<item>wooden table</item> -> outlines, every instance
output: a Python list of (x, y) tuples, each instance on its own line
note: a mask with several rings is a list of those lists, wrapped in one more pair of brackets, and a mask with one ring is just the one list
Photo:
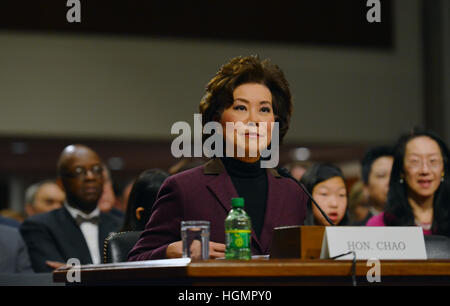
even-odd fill
[[(87, 265), (79, 267), (81, 283), (67, 283), (66, 272), (75, 271), (68, 268), (60, 268), (53, 273), (55, 282), (64, 282), (68, 285), (165, 285), (188, 286), (218, 286), (229, 285), (233, 286), (254, 285), (268, 286), (285, 285), (293, 286), (300, 285), (352, 285), (352, 261), (322, 260), (277, 259), (265, 260), (237, 261), (214, 260), (186, 262), (176, 265), (171, 265), (161, 262), (155, 266), (158, 261), (152, 261), (124, 263), (101, 265)], [(356, 261), (356, 278), (358, 285), (388, 285), (392, 284), (445, 285), (450, 285), (450, 260), (429, 260), (425, 261), (381, 261), (381, 283), (369, 283), (365, 275), (373, 266), (367, 266), (367, 261)]]

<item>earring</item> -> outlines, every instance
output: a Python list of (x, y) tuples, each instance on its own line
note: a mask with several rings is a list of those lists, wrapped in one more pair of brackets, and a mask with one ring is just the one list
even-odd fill
[(441, 180), (441, 182), (444, 182), (444, 173), (442, 173)]
[(401, 185), (402, 184), (404, 183), (404, 179), (402, 178), (401, 177), (399, 181)]

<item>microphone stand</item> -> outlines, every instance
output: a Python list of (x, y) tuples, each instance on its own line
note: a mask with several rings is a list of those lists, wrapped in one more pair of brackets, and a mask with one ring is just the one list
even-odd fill
[(311, 201), (318, 209), (322, 215), (327, 221), (331, 226), (335, 226), (335, 225), (332, 221), (315, 201), (312, 196), (303, 184), (301, 183), (296, 179), (290, 175), (289, 171), (285, 168), (279, 168), (278, 171), (278, 173), (284, 177), (289, 178), (296, 182), (301, 188)]

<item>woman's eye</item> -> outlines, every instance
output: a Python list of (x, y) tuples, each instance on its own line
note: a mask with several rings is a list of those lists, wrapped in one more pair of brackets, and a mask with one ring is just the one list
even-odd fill
[(260, 109), (262, 110), (260, 111), (270, 113), (271, 111), (272, 110), (268, 107), (264, 107)]
[(235, 106), (234, 109), (237, 110), (246, 110), (246, 107), (243, 105), (237, 105), (239, 106)]

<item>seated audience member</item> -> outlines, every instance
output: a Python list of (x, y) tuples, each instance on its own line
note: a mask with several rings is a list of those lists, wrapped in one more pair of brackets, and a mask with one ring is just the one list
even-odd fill
[(449, 172), (449, 152), (446, 145), (439, 136), (430, 131), (415, 128), (411, 132), (400, 137), (395, 148), (394, 159), (390, 180), (387, 204), (383, 213), (373, 217), (367, 222), (367, 226), (422, 226), (424, 234), (450, 235), (450, 189), (448, 176)]
[[(311, 166), (304, 174), (301, 179), (301, 181), (310, 193), (320, 207), (335, 225), (349, 225), (349, 219), (347, 211), (347, 192), (343, 174), (339, 168), (330, 164), (317, 163)], [(330, 225), (315, 205), (308, 199), (308, 214), (304, 225), (322, 225), (326, 226)]]
[(113, 182), (111, 177), (111, 173), (105, 164), (103, 164), (103, 176), (104, 180), (102, 196), (98, 202), (98, 206), (101, 212), (106, 213), (110, 213), (120, 218), (124, 218), (124, 213), (120, 210), (116, 208), (118, 200), (115, 194), (113, 186)]
[(365, 225), (367, 217), (369, 213), (368, 198), (364, 184), (362, 181), (357, 181), (352, 185), (348, 198), (348, 206), (350, 221), (353, 226)]
[(17, 220), (5, 217), (4, 217), (0, 215), (0, 225), (4, 225), (16, 228), (19, 228), (21, 223), (18, 221)]
[(29, 256), (26, 246), (18, 230), (10, 226), (0, 225), (0, 273), (33, 273)]
[(130, 192), (125, 219), (124, 225), (121, 231), (143, 231), (150, 217), (151, 211), (159, 190), (162, 184), (169, 174), (159, 169), (150, 169), (141, 173), (134, 183)]
[(370, 211), (367, 217), (354, 225), (365, 225), (370, 218), (377, 215), (383, 211), (387, 201), (387, 197), (389, 186), (389, 182), (393, 161), (393, 148), (389, 146), (377, 146), (369, 149), (365, 154), (361, 162), (361, 174), (364, 185), (365, 191), (368, 195), (368, 203)]
[(94, 151), (84, 145), (70, 145), (65, 148), (61, 154), (58, 163), (58, 178), (66, 193), (67, 200), (62, 208), (28, 218), (22, 225), (20, 230), (27, 245), (33, 267), (36, 272), (47, 272), (63, 265), (71, 258), (78, 258), (81, 264), (97, 264), (101, 262), (104, 239), (112, 232), (118, 231), (122, 221), (108, 213), (101, 213), (97, 205), (103, 190), (103, 169), (101, 160)]
[(65, 199), (65, 194), (61, 187), (54, 181), (50, 180), (47, 180), (34, 184), (28, 187), (25, 194), (25, 210), (28, 217), (38, 214), (48, 212), (52, 210), (60, 208), (63, 206)]
[[(222, 66), (207, 86), (206, 93), (199, 105), (204, 127), (208, 122), (215, 122), (222, 128), (217, 128), (225, 152), (216, 152), (215, 158), (200, 166), (173, 175), (166, 179), (159, 192), (149, 221), (140, 239), (129, 254), (129, 260), (141, 260), (182, 257), (182, 244), (180, 232), (180, 223), (184, 220), (204, 220), (210, 222), (210, 258), (216, 258), (225, 256), (225, 235), (224, 222), (231, 208), (231, 198), (244, 197), (246, 211), (252, 220), (251, 247), (253, 255), (268, 255), (274, 227), (294, 225), (302, 225), (306, 214), (306, 196), (296, 183), (290, 179), (282, 177), (275, 169), (262, 167), (261, 152), (271, 145), (273, 150), (278, 150), (278, 144), (271, 144), (274, 121), (278, 122), (280, 142), (287, 132), (292, 110), (292, 104), (289, 86), (280, 68), (267, 60), (263, 61), (251, 56), (234, 58), (228, 63)], [(237, 128), (227, 135), (226, 123), (233, 123)], [(203, 139), (206, 139), (212, 135), (205, 133)]]

